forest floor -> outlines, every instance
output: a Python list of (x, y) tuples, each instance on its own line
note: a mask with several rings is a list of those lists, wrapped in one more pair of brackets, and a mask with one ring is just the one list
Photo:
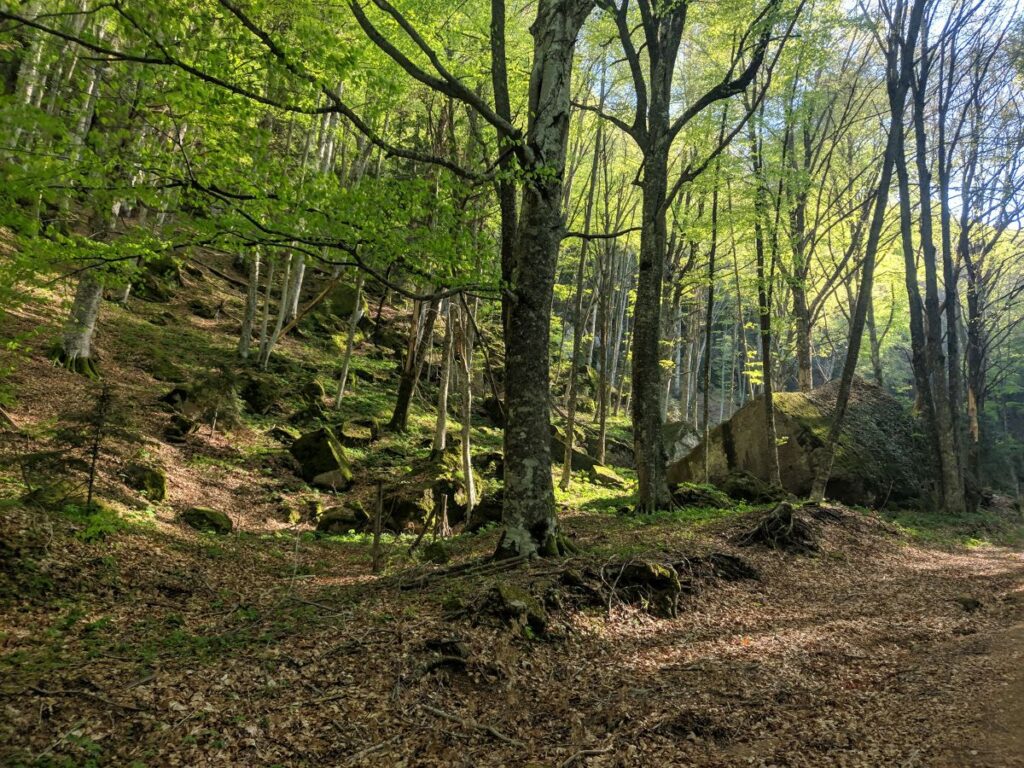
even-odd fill
[[(802, 554), (736, 545), (736, 533), (750, 528), (764, 508), (685, 509), (639, 518), (617, 514), (631, 491), (600, 488), (578, 476), (570, 493), (559, 495), (561, 522), (580, 554), (501, 568), (485, 564), (499, 536), (493, 527), (453, 538), (449, 565), (431, 565), (409, 555), (410, 536), (384, 538), (382, 575), (373, 575), (368, 535), (314, 536), (310, 522), (284, 513), (310, 501), (281, 448), (266, 436), (275, 420), (251, 417), (227, 434), (204, 429), (179, 446), (159, 438), (168, 416), (157, 404), (171, 365), (190, 375), (231, 354), (240, 298), (237, 290), (223, 295), (224, 314), (214, 321), (191, 317), (178, 303), (105, 308), (98, 338), (105, 374), (136, 416), (137, 441), (112, 444), (101, 468), (99, 492), (111, 513), (90, 516), (26, 506), (17, 476), (0, 474), (0, 766), (609, 766), (1024, 766), (1024, 520), (1009, 507), (955, 522), (920, 513), (880, 513), (829, 506), (810, 519), (816, 547)], [(23, 349), (9, 378), (18, 399), (7, 409), (21, 427), (36, 435), (95, 396), (95, 385), (47, 363), (46, 349), (60, 316), (56, 303), (13, 314), (3, 336), (18, 338)], [(620, 578), (631, 563), (673, 563), (683, 571), (714, 552), (741, 557), (757, 578), (693, 577), (672, 607), (632, 599)], [(402, 473), (430, 430), (430, 411), (417, 405), (410, 436), (386, 436), (377, 448), (353, 451), (360, 488), (372, 489), (366, 471)], [(118, 478), (119, 466), (141, 458), (168, 470), (168, 498), (159, 504), (135, 497)], [(490, 612), (499, 585), (518, 587), (536, 599), (544, 621), (508, 621)], [(180, 523), (180, 511), (196, 503), (228, 511), (236, 529), (228, 536), (198, 533)], [(355, 414), (387, 412), (388, 387), (359, 384), (345, 404)], [(291, 338), (281, 348), (300, 374), (323, 366), (326, 350)], [(354, 364), (369, 374), (393, 376), (393, 364), (361, 353)], [(473, 432), (482, 449), (501, 435), (483, 426)], [(170, 310), (170, 325), (150, 322)]]
[[(565, 526), (586, 554), (489, 573), (448, 573), (444, 567), (420, 565), (372, 577), (368, 543), (240, 533), (214, 539), (161, 519), (86, 544), (67, 521), (12, 506), (4, 511), (2, 541), (20, 554), (11, 586), (21, 594), (2, 610), (2, 765), (89, 765), (636, 766), (1024, 766), (1024, 554), (1004, 547), (921, 544), (883, 519), (840, 508), (816, 530), (820, 548), (814, 555), (793, 555), (729, 544), (757, 511), (706, 521), (664, 516), (647, 524), (600, 513), (566, 513)], [(758, 570), (758, 581), (712, 582), (681, 600), (676, 618), (658, 618), (608, 592), (581, 603), (564, 576), (625, 558), (670, 560), (713, 551), (737, 553)], [(512, 583), (548, 600), (547, 626), (542, 635), (458, 607), (476, 605), (497, 582)], [(479, 562), (494, 547), (494, 532), (455, 539), (456, 562)]]

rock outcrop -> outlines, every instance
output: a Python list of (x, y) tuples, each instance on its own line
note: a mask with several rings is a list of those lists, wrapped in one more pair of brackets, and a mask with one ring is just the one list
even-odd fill
[[(858, 379), (854, 384), (826, 495), (850, 505), (879, 505), (887, 502), (908, 503), (921, 497), (929, 463), (917, 436), (914, 421), (904, 405), (879, 387)], [(779, 462), (783, 489), (799, 497), (808, 494), (827, 435), (839, 382), (831, 382), (808, 393), (779, 393), (775, 396)], [(709, 448), (709, 482), (724, 488), (741, 472), (765, 482), (770, 478), (763, 398), (754, 399), (736, 412), (731, 419), (711, 430)], [(668, 463), (667, 478), (670, 485), (704, 481), (703, 443), (680, 460)]]

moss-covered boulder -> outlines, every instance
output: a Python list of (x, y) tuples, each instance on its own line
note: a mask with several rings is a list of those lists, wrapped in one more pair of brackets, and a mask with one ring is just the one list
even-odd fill
[(348, 320), (351, 316), (354, 309), (358, 306), (362, 315), (366, 315), (369, 311), (365, 293), (359, 293), (357, 303), (357, 293), (354, 285), (343, 283), (336, 286), (330, 293), (325, 303), (327, 308), (330, 313), (341, 319)]
[[(913, 418), (905, 406), (878, 386), (856, 379), (853, 388), (826, 495), (848, 504), (873, 505), (885, 502), (910, 503), (923, 495), (923, 481), (929, 474), (930, 463), (918, 437)], [(839, 382), (831, 382), (809, 393), (777, 393), (775, 397), (779, 463), (784, 490), (802, 498), (809, 493), (830, 425)], [(763, 399), (759, 397), (738, 410), (731, 419), (711, 431), (709, 447), (709, 480), (735, 497), (737, 472), (745, 473), (763, 484), (770, 479), (769, 458)], [(667, 478), (670, 485), (704, 480), (703, 445), (699, 445), (685, 457), (668, 465)]]
[(317, 532), (325, 534), (344, 534), (350, 531), (361, 531), (366, 529), (370, 523), (369, 517), (361, 505), (357, 503), (326, 508), (320, 515), (316, 527)]
[(224, 535), (230, 533), (233, 528), (233, 524), (229, 516), (221, 511), (205, 507), (198, 506), (187, 509), (182, 513), (181, 518), (187, 525), (197, 530)]
[(259, 415), (266, 415), (277, 409), (285, 393), (285, 386), (278, 377), (266, 374), (251, 374), (244, 379), (239, 391), (239, 396), (249, 412)]
[(728, 495), (711, 484), (694, 483), (681, 483), (673, 489), (673, 502), (682, 507), (694, 507), (724, 509), (731, 507), (732, 502)]
[(613, 470), (600, 464), (596, 464), (587, 472), (592, 483), (608, 488), (622, 489), (628, 487), (628, 482)]
[(161, 469), (139, 463), (132, 463), (127, 466), (123, 473), (124, 481), (127, 486), (142, 493), (150, 501), (162, 501), (166, 495), (166, 473)]
[[(595, 458), (578, 449), (580, 443), (575, 440), (572, 453), (571, 466), (572, 471), (584, 471), (589, 472), (600, 463)], [(551, 447), (553, 464), (559, 465), (563, 464), (566, 450), (565, 438), (561, 433), (553, 429)]]
[(301, 477), (308, 482), (319, 487), (338, 491), (347, 489), (352, 483), (352, 474), (350, 464), (345, 454), (344, 449), (331, 429), (325, 427), (303, 435), (289, 447), (289, 451), (299, 464)]
[(440, 539), (435, 539), (424, 546), (421, 552), (421, 559), (427, 562), (439, 565), (443, 565), (449, 562), (451, 558), (451, 548), (449, 544)]

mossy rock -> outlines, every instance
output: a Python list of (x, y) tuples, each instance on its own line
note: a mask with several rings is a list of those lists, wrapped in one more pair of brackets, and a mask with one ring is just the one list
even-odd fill
[[(931, 469), (928, 452), (922, 446), (918, 426), (904, 404), (877, 386), (857, 378), (853, 385), (825, 496), (850, 504), (911, 503), (922, 499)], [(730, 486), (729, 474), (743, 472), (765, 483), (771, 478), (772, 450), (777, 454), (784, 490), (801, 498), (809, 493), (820, 462), (825, 458), (823, 448), (830, 428), (839, 385), (834, 380), (810, 392), (776, 393), (775, 416), (778, 444), (769, 446), (765, 428), (765, 406), (762, 396), (752, 400), (710, 433), (708, 449), (708, 479), (734, 497), (750, 498), (754, 493)], [(704, 480), (704, 445), (698, 445), (691, 453), (668, 466), (666, 476), (669, 484)]]
[(451, 559), (451, 549), (450, 545), (439, 539), (430, 542), (424, 546), (421, 552), (421, 559), (432, 564), (443, 565), (448, 563)]
[(369, 517), (360, 503), (354, 503), (326, 508), (319, 516), (316, 527), (317, 533), (340, 535), (354, 530), (359, 531), (365, 530), (369, 524)]
[(652, 614), (668, 617), (676, 616), (677, 603), (682, 587), (678, 573), (672, 565), (647, 558), (634, 558), (622, 564), (617, 577), (613, 569), (607, 569), (614, 578), (615, 589), (621, 592), (628, 602), (639, 602)]
[(148, 500), (158, 502), (163, 500), (166, 496), (166, 474), (161, 469), (137, 463), (133, 463), (127, 466), (124, 471), (124, 481), (127, 486), (144, 494)]
[(267, 415), (276, 409), (284, 396), (285, 388), (279, 379), (271, 375), (254, 375), (247, 376), (240, 388), (239, 395), (248, 410), (252, 413), (259, 415)]
[(375, 419), (353, 419), (337, 427), (337, 432), (340, 442), (345, 446), (353, 447), (366, 446), (377, 440), (380, 434), (380, 425)]
[(501, 582), (494, 586), (485, 596), (480, 608), (481, 612), (493, 615), (521, 628), (525, 634), (543, 635), (547, 627), (547, 614), (540, 601), (524, 589), (509, 582)]
[(301, 433), (294, 428), (282, 425), (276, 425), (266, 432), (267, 436), (286, 446), (290, 446), (300, 437)]
[(188, 307), (192, 314), (200, 318), (211, 320), (216, 319), (220, 313), (220, 307), (199, 299), (195, 299), (189, 302)]
[(301, 397), (308, 402), (319, 403), (326, 397), (326, 391), (323, 384), (316, 377), (306, 382), (300, 392)]
[[(354, 285), (342, 283), (335, 287), (328, 296), (326, 306), (330, 313), (343, 320), (348, 320), (357, 306), (357, 293)], [(369, 310), (365, 293), (360, 292), (358, 299), (358, 305), (362, 317), (367, 315)]]
[(185, 380), (186, 376), (182, 369), (166, 358), (158, 357), (147, 362), (143, 367), (155, 380), (162, 382), (180, 382)]
[(55, 479), (40, 484), (22, 496), (21, 501), (29, 505), (51, 510), (58, 509), (67, 504), (73, 504), (84, 507), (85, 497), (82, 484), (66, 479)]
[(331, 429), (325, 427), (303, 435), (288, 448), (298, 462), (302, 478), (313, 485), (337, 491), (349, 488), (352, 483), (352, 471), (343, 447)]
[(628, 482), (608, 467), (596, 463), (588, 472), (589, 477), (592, 483), (608, 488), (622, 489), (628, 487)]
[(230, 533), (233, 529), (233, 524), (228, 515), (220, 511), (205, 507), (196, 506), (188, 509), (182, 513), (181, 518), (186, 524), (197, 530), (224, 535)]
[(712, 485), (696, 483), (681, 483), (672, 489), (673, 500), (677, 506), (725, 509), (730, 507), (734, 504), (727, 494)]

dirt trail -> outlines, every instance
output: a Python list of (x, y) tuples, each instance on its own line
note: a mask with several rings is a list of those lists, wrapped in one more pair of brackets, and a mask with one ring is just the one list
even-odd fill
[(1004, 768), (1024, 766), (1024, 622), (992, 636), (991, 654), (997, 666), (997, 674), (993, 681), (993, 696), (986, 706), (982, 723), (982, 740), (974, 755), (968, 750), (969, 761), (963, 764), (984, 768)]

